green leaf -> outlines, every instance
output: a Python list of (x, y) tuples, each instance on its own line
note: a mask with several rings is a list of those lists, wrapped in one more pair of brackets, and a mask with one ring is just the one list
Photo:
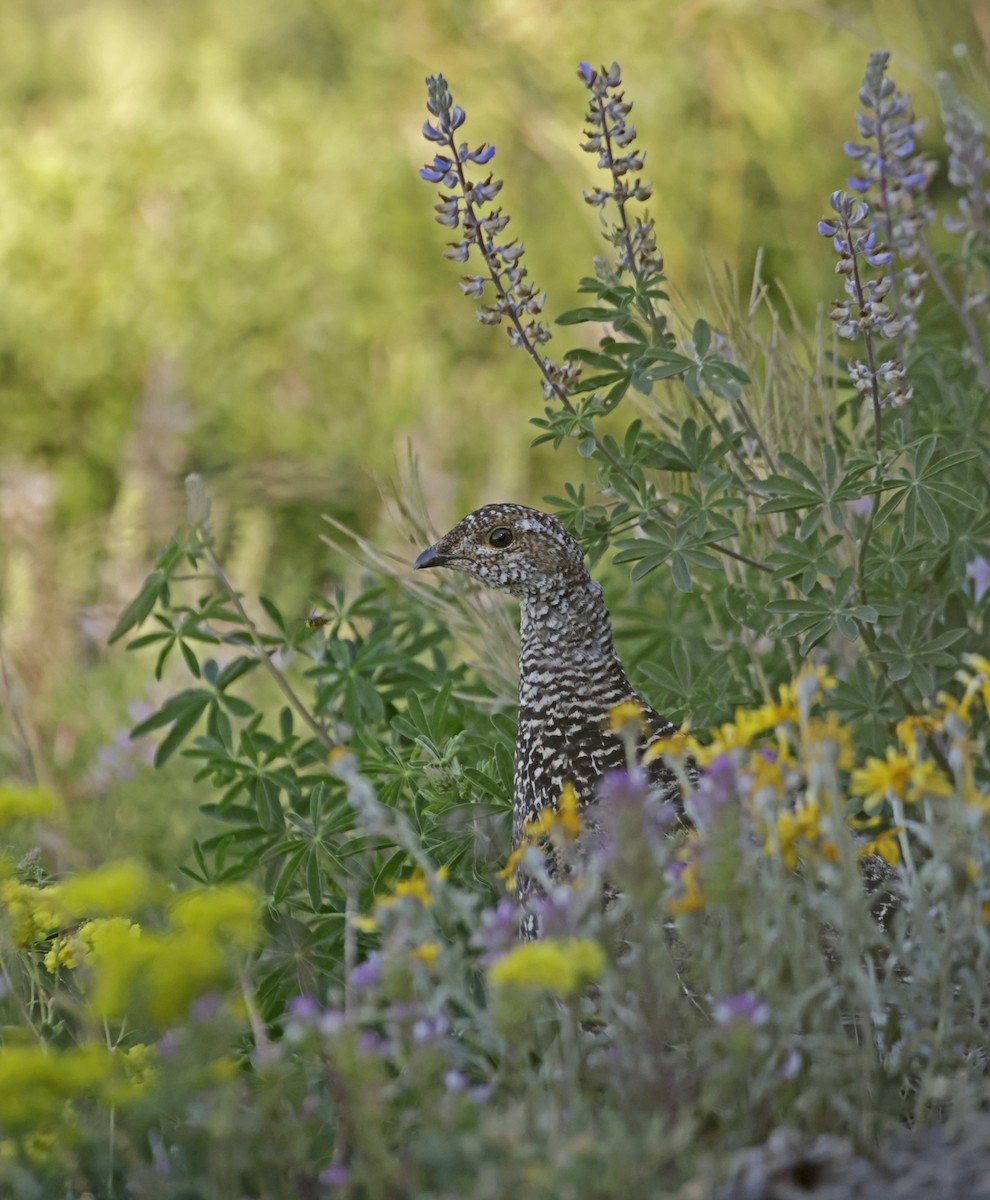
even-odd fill
[(112, 644), (132, 628), (142, 623), (153, 609), (163, 591), (167, 586), (167, 577), (163, 571), (157, 569), (147, 577), (138, 595), (123, 611), (108, 639), (108, 644)]
[(206, 705), (210, 699), (208, 694), (202, 693), (198, 702), (189, 704), (175, 720), (171, 728), (156, 750), (154, 761), (155, 767), (161, 767), (175, 752), (198, 722)]
[(712, 337), (712, 332), (710, 327), (706, 321), (698, 319), (694, 325), (692, 337), (697, 354), (701, 359), (706, 356), (711, 345)]
[(314, 912), (320, 912), (323, 902), (323, 877), (320, 867), (319, 854), (316, 846), (312, 846), (309, 852), (306, 869), (306, 878), (308, 895)]
[(266, 596), (262, 595), (258, 597), (261, 604), (270, 618), (282, 633), (286, 634), (286, 626), (284, 618), (275, 603)]
[(201, 673), (198, 660), (192, 648), (183, 641), (179, 641), (179, 647), (188, 668), (195, 678), (200, 678)]
[(588, 322), (613, 322), (618, 314), (616, 309), (589, 306), (578, 308), (564, 312), (556, 318), (555, 323), (564, 326), (575, 325)]

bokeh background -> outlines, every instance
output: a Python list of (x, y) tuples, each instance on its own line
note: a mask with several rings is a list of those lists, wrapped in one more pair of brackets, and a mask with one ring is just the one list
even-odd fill
[(155, 837), (147, 803), (136, 808), (111, 801), (135, 770), (158, 797), (163, 829), (177, 810), (169, 781), (151, 783), (125, 731), (146, 701), (146, 668), (104, 642), (116, 616), (183, 515), (183, 476), (198, 470), (210, 485), (229, 573), (247, 594), (262, 589), (299, 616), (349, 568), (319, 540), (324, 511), (401, 552), (407, 550), (380, 497), (413, 455), (437, 526), (488, 499), (535, 500), (581, 474), (580, 459), (528, 446), (542, 402), (533, 371), (500, 334), (480, 326), (456, 286), (457, 268), (440, 257), (445, 231), (431, 221), (434, 190), (420, 180), (425, 74), (442, 70), (468, 114), (467, 137), (494, 142), (504, 202), (552, 313), (574, 306), (576, 282), (601, 246), (597, 216), (580, 198), (594, 177), (594, 161), (579, 150), (585, 95), (575, 64), (620, 61), (655, 194), (652, 206), (678, 311), (687, 321), (705, 310), (711, 272), (727, 267), (745, 294), (758, 256), (809, 328), (834, 290), (831, 252), (814, 231), (830, 191), (843, 184), (859, 84), (870, 49), (889, 48), (894, 78), (935, 121), (934, 73), (950, 68), (968, 89), (990, 45), (990, 9), (958, 0), (851, 0), (763, 3), (752, 0), (377, 0), (37, 0), (0, 6), (0, 615), (2, 642), (0, 769), (45, 778), (71, 797), (110, 797), (114, 820), (92, 822), (107, 837), (130, 818)]

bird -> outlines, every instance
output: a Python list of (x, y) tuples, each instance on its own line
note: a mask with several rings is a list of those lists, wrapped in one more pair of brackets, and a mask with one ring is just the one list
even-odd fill
[[(515, 851), (548, 809), (556, 811), (566, 787), (573, 788), (579, 814), (592, 822), (601, 782), (608, 772), (629, 767), (624, 737), (610, 729), (609, 714), (630, 701), (642, 722), (638, 752), (677, 732), (677, 725), (654, 710), (633, 688), (614, 646), (611, 620), (600, 584), (590, 576), (581, 546), (556, 516), (515, 503), (494, 503), (473, 511), (415, 559), (415, 569), (444, 567), (466, 573), (488, 587), (515, 596), (520, 606), (518, 729), (514, 764), (512, 843)], [(645, 766), (659, 802), (670, 802), (683, 814), (680, 781), (658, 754)], [(567, 870), (546, 838), (542, 842), (548, 877), (554, 882)], [(524, 901), (541, 890), (522, 870), (517, 877), (517, 897)]]

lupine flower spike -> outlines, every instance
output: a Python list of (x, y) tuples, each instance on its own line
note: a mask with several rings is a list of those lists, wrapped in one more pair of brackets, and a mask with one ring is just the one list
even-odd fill
[(488, 288), (495, 294), (492, 303), (479, 303), (478, 319), (486, 325), (499, 325), (506, 318), (510, 343), (526, 350), (541, 369), (545, 397), (555, 397), (569, 407), (568, 393), (577, 381), (579, 370), (569, 364), (558, 365), (538, 350), (550, 340), (552, 333), (540, 317), (547, 297), (528, 278), (523, 242), (500, 239), (511, 219), (498, 207), (486, 212), (504, 184), (490, 173), (480, 182), (468, 178), (469, 163), (484, 167), (495, 156), (495, 147), (485, 143), (472, 150), (467, 142), (457, 142), (457, 130), (466, 122), (464, 109), (454, 104), (447, 82), (441, 74), (427, 77), (427, 109), (435, 119), (424, 122), (423, 137), (442, 148), (420, 172), (422, 178), (444, 189), (435, 208), (437, 222), (464, 235), (450, 244), (444, 255), (455, 262), (468, 263), (473, 249), (483, 258), (485, 273), (464, 275), (459, 286), (466, 295), (482, 301)]
[(921, 253), (924, 231), (934, 221), (933, 208), (925, 202), (925, 194), (936, 169), (934, 161), (917, 152), (917, 141), (924, 124), (912, 117), (910, 96), (897, 90), (893, 81), (885, 76), (889, 53), (871, 53), (859, 97), (864, 108), (855, 115), (863, 142), (846, 142), (845, 153), (857, 162), (858, 172), (847, 181), (851, 190), (861, 195), (870, 194), (880, 235), (904, 267), (890, 273), (890, 305), (903, 324), (896, 337), (899, 354), (903, 357), (906, 345), (917, 329), (915, 314), (923, 298), (923, 285), (926, 275), (915, 265)]
[[(601, 219), (606, 228), (605, 238), (617, 249), (616, 272), (602, 259), (596, 259), (596, 270), (600, 277), (614, 274), (615, 278), (627, 272), (648, 286), (643, 291), (650, 321), (658, 337), (664, 336), (666, 321), (654, 311), (652, 300), (662, 295), (647, 289), (663, 280), (664, 259), (657, 246), (654, 222), (646, 212), (632, 219), (627, 207), (629, 201), (645, 202), (652, 194), (652, 186), (633, 173), (643, 170), (645, 153), (631, 147), (637, 132), (627, 120), (633, 106), (619, 89), (621, 82), (620, 65), (615, 62), (596, 71), (586, 62), (581, 62), (577, 73), (590, 93), (583, 150), (597, 156), (597, 166), (611, 175), (610, 188), (596, 187), (583, 193), (586, 203), (601, 210)], [(611, 200), (619, 213), (617, 223), (609, 225), (605, 215), (606, 206)]]

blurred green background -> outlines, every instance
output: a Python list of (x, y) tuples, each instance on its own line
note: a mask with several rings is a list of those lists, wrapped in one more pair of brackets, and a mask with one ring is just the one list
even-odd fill
[(431, 221), (434, 190), (417, 176), (431, 149), (421, 139), (426, 74), (442, 70), (468, 114), (467, 138), (495, 143), (504, 203), (552, 314), (574, 305), (576, 282), (601, 246), (597, 216), (580, 198), (596, 172), (579, 147), (585, 98), (575, 64), (620, 61), (655, 194), (652, 206), (677, 308), (687, 320), (704, 311), (708, 269), (728, 264), (747, 291), (758, 249), (765, 248), (764, 276), (781, 282), (808, 326), (835, 290), (831, 253), (814, 230), (830, 191), (843, 184), (859, 83), (871, 48), (892, 50), (891, 74), (932, 117), (934, 71), (950, 67), (966, 82), (990, 43), (990, 10), (956, 0), (814, 2), (469, 0), (38, 0), (0, 7), (0, 592), (4, 719), (0, 763), (18, 773), (72, 777), (91, 792), (121, 778), (126, 698), (141, 699), (144, 680), (118, 647), (107, 656), (105, 635), (183, 513), (182, 477), (200, 470), (212, 487), (229, 573), (247, 594), (261, 588), (304, 616), (310, 591), (325, 590), (346, 567), (318, 540), (324, 511), (405, 551), (378, 495), (412, 446), (437, 526), (488, 499), (535, 500), (581, 474), (580, 459), (529, 448), (527, 419), (543, 409), (537, 382), (524, 356), (510, 352), (503, 334), (481, 327), (455, 284), (459, 268), (440, 258), (446, 232)]

